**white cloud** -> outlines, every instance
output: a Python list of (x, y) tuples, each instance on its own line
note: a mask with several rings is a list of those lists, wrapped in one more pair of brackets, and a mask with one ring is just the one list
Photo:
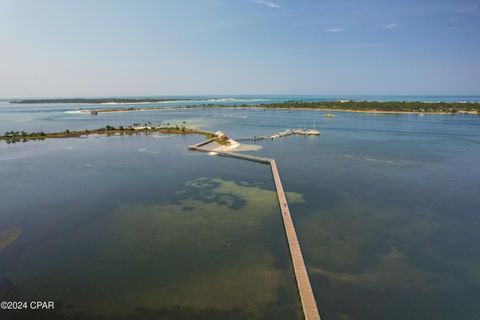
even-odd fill
[(387, 30), (397, 27), (399, 25), (396, 23), (391, 23), (389, 24), (383, 25), (383, 28)]
[(280, 8), (280, 5), (277, 4), (271, 1), (263, 0), (254, 0), (255, 3), (261, 4), (267, 6), (271, 8), (275, 8), (276, 9)]
[(343, 28), (327, 28), (323, 30), (326, 32), (340, 32), (344, 30)]

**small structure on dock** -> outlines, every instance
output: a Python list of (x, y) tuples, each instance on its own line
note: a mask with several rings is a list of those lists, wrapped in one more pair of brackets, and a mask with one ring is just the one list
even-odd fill
[(220, 131), (218, 131), (214, 133), (215, 139), (220, 143), (231, 143), (231, 142), (224, 132)]
[(224, 139), (227, 138), (224, 132), (220, 131), (218, 131), (214, 133), (215, 136), (220, 139)]
[(98, 111), (94, 109), (92, 109), (91, 111), (90, 109), (90, 114), (92, 115), (96, 115), (94, 116), (98, 115)]

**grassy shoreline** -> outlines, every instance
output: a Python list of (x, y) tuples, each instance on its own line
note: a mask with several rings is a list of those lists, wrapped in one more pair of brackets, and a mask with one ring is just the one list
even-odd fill
[(112, 136), (130, 135), (159, 133), (168, 134), (187, 134), (202, 135), (208, 139), (216, 137), (213, 133), (199, 129), (189, 128), (184, 126), (162, 127), (147, 126), (141, 127), (130, 126), (126, 127), (120, 126), (118, 127), (108, 126), (96, 129), (72, 131), (68, 130), (61, 132), (25, 132), (11, 131), (7, 132), (2, 136), (0, 136), (0, 141), (4, 141), (8, 144), (21, 142), (36, 141), (48, 139), (71, 138), (87, 137), (91, 135)]

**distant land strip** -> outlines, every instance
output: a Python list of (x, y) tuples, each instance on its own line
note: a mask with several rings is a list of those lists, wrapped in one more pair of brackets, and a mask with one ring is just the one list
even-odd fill
[[(316, 102), (294, 101), (288, 101), (279, 103), (254, 104), (250, 105), (245, 104), (233, 105), (211, 104), (171, 107), (158, 107), (154, 106), (144, 107), (137, 107), (133, 106), (127, 107), (103, 108), (98, 108), (94, 109), (96, 113), (139, 111), (156, 111), (178, 109), (196, 109), (219, 108), (241, 108), (302, 110), (316, 110), (327, 111), (350, 112), (381, 113), (397, 113), (402, 114), (406, 113), (433, 114), (454, 114), (458, 113), (475, 114), (480, 114), (480, 102), (408, 102), (404, 101), (400, 102), (393, 101), (389, 102), (369, 101), (329, 101)], [(80, 109), (71, 112), (80, 113), (91, 113), (92, 109)]]
[(99, 104), (110, 103), (114, 104), (129, 103), (147, 103), (166, 102), (185, 101), (196, 100), (191, 98), (65, 98), (63, 99), (53, 98), (51, 99), (27, 99), (13, 100), (9, 101), (10, 103), (23, 104), (37, 104), (46, 103), (50, 104), (59, 103), (71, 103), (94, 104)]
[(459, 112), (476, 113), (480, 112), (480, 102), (425, 102), (417, 101), (413, 102), (407, 101), (365, 101), (344, 100), (340, 101), (328, 101), (316, 102), (294, 101), (288, 101), (281, 103), (261, 104), (260, 107), (277, 109), (316, 109), (328, 111), (370, 112), (389, 112), (394, 113), (398, 112), (403, 113), (409, 112), (422, 113), (455, 113)]

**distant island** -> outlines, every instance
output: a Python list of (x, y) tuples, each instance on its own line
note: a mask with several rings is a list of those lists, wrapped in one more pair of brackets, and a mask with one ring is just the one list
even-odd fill
[(375, 101), (364, 101), (343, 100), (339, 101), (328, 101), (316, 102), (294, 101), (288, 101), (281, 103), (262, 104), (257, 106), (262, 108), (285, 109), (316, 109), (330, 111), (368, 112), (395, 113), (433, 113), (450, 114), (459, 112), (462, 113), (471, 113), (478, 114), (480, 110), (480, 102), (424, 102), (418, 101), (414, 102), (406, 101), (389, 101), (385, 102)]
[[(320, 101), (316, 102), (294, 101), (288, 101), (277, 103), (270, 103), (250, 105), (245, 104), (237, 105), (208, 104), (185, 106), (175, 108), (191, 109), (208, 108), (244, 108), (277, 109), (300, 110), (317, 110), (328, 111), (351, 112), (380, 113), (407, 113), (430, 114), (454, 114), (459, 113), (476, 114), (480, 114), (480, 102), (420, 102), (392, 101), (388, 102), (343, 100), (341, 101)], [(169, 110), (172, 108), (167, 108), (152, 106), (147, 107), (123, 107), (99, 109), (84, 109), (70, 112), (84, 114), (93, 114), (114, 112)]]
[(105, 104), (109, 103), (113, 104), (132, 103), (152, 103), (170, 101), (184, 101), (195, 100), (191, 98), (126, 98), (62, 98), (53, 98), (51, 99), (27, 99), (13, 100), (9, 101), (10, 103), (25, 104), (34, 104), (47, 103), (51, 104), (56, 103), (70, 103), (93, 104)]

